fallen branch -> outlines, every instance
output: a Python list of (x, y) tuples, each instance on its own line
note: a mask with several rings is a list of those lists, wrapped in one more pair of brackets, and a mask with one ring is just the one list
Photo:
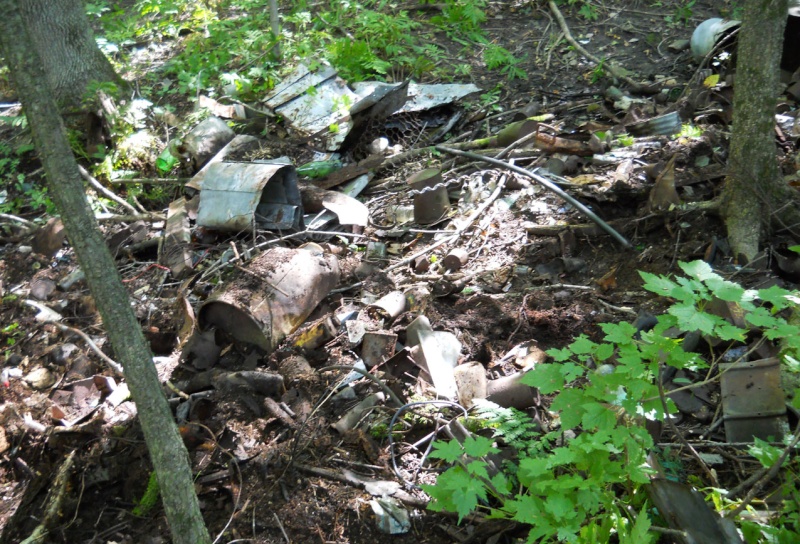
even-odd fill
[[(337, 472), (330, 470), (306, 465), (299, 463), (295, 463), (295, 467), (299, 470), (312, 475), (330, 480), (347, 484), (360, 489), (366, 489), (367, 484), (378, 481), (360, 478), (358, 475), (346, 469), (342, 472)], [(425, 508), (429, 501), (422, 500), (412, 496), (401, 489), (397, 489), (390, 496), (404, 503), (417, 508)]]
[(657, 91), (654, 86), (638, 82), (626, 75), (617, 67), (611, 63), (607, 63), (590, 53), (577, 42), (572, 35), (566, 22), (561, 12), (553, 0), (549, 0), (548, 4), (560, 27), (566, 39), (572, 47), (592, 62), (606, 70), (618, 79), (626, 83), (634, 90), (641, 93), (655, 94)]
[(71, 332), (80, 336), (95, 353), (120, 377), (124, 376), (122, 364), (121, 365), (109, 357), (92, 341), (90, 337), (80, 330), (49, 319), (48, 323), (51, 323), (64, 332)]
[(133, 184), (154, 184), (158, 185), (165, 184), (163, 185), (172, 184), (182, 184), (192, 179), (193, 178), (182, 177), (180, 178), (128, 178), (113, 180), (109, 182), (116, 185)]
[(461, 151), (436, 145), (436, 149), (443, 152), (466, 157), (490, 163), (501, 167), (506, 168), (530, 178), (565, 200), (593, 221), (614, 238), (622, 245), (627, 248), (633, 247), (629, 241), (580, 202), (564, 191), (554, 183), (540, 175), (500, 160), (495, 159), (469, 152)]
[(771, 467), (761, 469), (741, 484), (729, 492), (728, 496), (732, 497), (736, 496), (749, 486), (752, 486), (745, 496), (741, 503), (725, 517), (733, 518), (745, 509), (750, 503), (758, 492), (771, 480), (776, 476), (788, 457), (800, 440), (800, 425), (796, 431), (791, 441), (784, 449), (781, 455)]
[(320, 372), (335, 370), (343, 370), (354, 371), (371, 380), (383, 390), (399, 408), (405, 404), (393, 391), (374, 375), (367, 371), (354, 366), (346, 365), (330, 365), (317, 370)]
[(166, 217), (162, 214), (157, 214), (153, 213), (147, 214), (143, 214), (135, 213), (131, 215), (123, 215), (102, 213), (95, 216), (97, 221), (118, 222), (132, 222), (141, 221), (154, 222), (165, 221)]
[(49, 492), (42, 520), (29, 537), (24, 540), (21, 544), (33, 544), (47, 541), (47, 537), (52, 529), (60, 523), (61, 514), (67, 494), (69, 481), (71, 476), (75, 458), (75, 451), (73, 450), (61, 465)]
[(660, 401), (665, 414), (664, 419), (673, 434), (678, 440), (691, 454), (696, 460), (701, 468), (706, 474), (715, 487), (719, 487), (719, 483), (714, 472), (709, 467), (705, 461), (686, 439), (674, 423), (673, 419), (669, 414), (669, 410), (666, 396), (663, 384), (663, 372), (659, 366), (659, 372), (657, 378), (657, 383)]
[(10, 214), (0, 213), (0, 219), (2, 219), (19, 223), (28, 230), (32, 231), (37, 229), (37, 225), (34, 223), (18, 216)]
[(97, 191), (104, 196), (115, 202), (133, 214), (138, 214), (140, 211), (126, 201), (107, 189), (96, 179), (82, 166), (78, 164), (78, 167), (82, 177)]
[[(498, 183), (493, 193), (481, 205), (465, 224), (455, 231), (453, 235), (443, 239), (436, 243), (386, 268), (383, 272), (388, 272), (400, 267), (405, 266), (420, 257), (427, 254), (441, 246), (456, 240), (468, 229), (499, 196), (506, 183), (506, 179), (504, 176)], [(455, 154), (462, 153), (457, 151)], [(480, 157), (476, 154), (475, 157)]]

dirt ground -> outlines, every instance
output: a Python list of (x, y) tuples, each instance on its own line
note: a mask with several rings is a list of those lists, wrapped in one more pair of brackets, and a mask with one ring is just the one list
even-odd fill
[[(607, 2), (597, 5), (598, 20), (590, 22), (565, 8), (566, 21), (574, 37), (590, 52), (625, 67), (635, 81), (657, 83), (658, 94), (629, 93), (640, 100), (643, 119), (676, 110), (705, 129), (699, 138), (657, 136), (639, 139), (628, 158), (568, 157), (567, 153), (528, 152), (519, 165), (559, 167), (573, 183), (566, 190), (617, 230), (633, 247), (625, 248), (561, 198), (518, 175), (484, 163), (425, 156), (379, 171), (361, 197), (371, 212), (365, 239), (388, 245), (388, 256), (368, 262), (364, 252), (338, 238), (318, 243), (338, 255), (342, 278), (307, 321), (363, 309), (367, 296), (380, 297), (396, 289), (416, 292), (418, 305), (384, 324), (404, 344), (408, 325), (419, 315), (427, 316), (434, 330), (454, 333), (461, 345), (459, 362), (479, 361), (491, 379), (519, 372), (518, 359), (503, 356), (523, 342), (545, 350), (566, 345), (580, 333), (599, 341), (599, 322), (633, 321), (641, 311), (659, 312), (659, 302), (643, 288), (638, 271), (675, 274), (678, 262), (704, 259), (726, 273), (735, 269), (724, 244), (724, 226), (714, 214), (652, 209), (650, 167), (675, 157), (675, 185), (683, 202), (709, 201), (718, 193), (724, 176), (730, 108), (725, 90), (702, 104), (720, 107), (711, 113), (688, 101), (697, 85), (698, 65), (687, 50), (671, 47), (676, 40), (688, 40), (695, 26), (729, 3), (696, 1), (687, 24), (666, 24), (681, 2)], [(425, 447), (409, 447), (432, 431), (431, 412), (421, 415), (394, 444), (401, 482), (394, 472), (386, 433), (370, 432), (392, 416), (389, 403), (372, 414), (371, 428), (339, 432), (332, 427), (353, 402), (328, 398), (343, 372), (322, 367), (354, 364), (359, 348), (342, 328), (322, 346), (302, 350), (289, 340), (268, 356), (229, 338), (214, 338), (222, 348), (216, 370), (281, 372), (286, 388), (274, 399), (285, 411), (267, 405), (259, 391), (234, 387), (197, 387), (189, 404), (166, 388), (189, 450), (205, 521), (217, 542), (370, 544), (389, 540), (394, 543), (519, 542), (525, 531), (479, 519), (458, 520), (425, 510), (426, 496), (415, 484), (435, 482), (436, 468), (420, 464)], [(67, 243), (50, 257), (31, 250), (36, 241), (5, 231), (0, 256), (0, 315), (3, 368), (19, 370), (0, 391), (0, 543), (21, 542), (39, 522), (58, 471), (72, 451), (75, 455), (58, 525), (46, 541), (70, 543), (168, 543), (169, 533), (160, 504), (138, 512), (152, 471), (131, 400), (107, 401), (123, 383), (81, 337), (54, 324), (37, 321), (37, 310), (23, 301), (34, 299), (63, 315), (62, 323), (85, 333), (107, 354), (114, 357), (84, 281), (65, 287), (61, 283), (78, 267)], [(589, 134), (632, 121), (608, 96), (609, 79), (565, 42), (548, 8), (502, 1), (491, 5), (486, 34), (523, 59), (528, 79), (509, 82), (474, 61), (473, 82), (485, 90), (502, 84), (495, 107), (459, 126), (459, 131), (477, 138), (511, 121), (514, 111), (549, 115), (556, 134), (589, 146)], [(118, 252), (119, 271), (156, 356), (160, 375), (181, 388), (212, 372), (180, 358), (186, 325), (207, 297), (238, 275), (230, 266), (219, 276), (201, 277), (232, 244), (252, 248), (252, 238), (196, 231), (192, 241), (195, 271), (180, 280), (159, 264), (155, 246)], [(413, 172), (432, 165), (441, 167), (451, 186), (451, 218), (425, 227), (394, 224), (388, 209), (412, 203), (405, 181)], [(469, 254), (460, 271), (390, 266), (433, 243), (464, 218), (465, 198), (458, 190), (471, 182), (479, 206), (502, 180), (506, 188), (454, 245)], [(365, 479), (404, 483), (410, 531), (389, 536), (379, 530)], [(424, 391), (408, 371), (383, 375), (389, 387), (419, 401)], [(766, 268), (736, 276), (746, 286), (795, 285)], [(285, 372), (296, 354), (305, 357), (313, 371)], [(794, 141), (787, 138), (779, 146), (788, 168), (793, 168)], [(358, 400), (376, 391), (369, 380), (360, 379), (354, 387)], [(709, 423), (687, 417), (682, 424), (694, 428)], [(546, 398), (529, 410), (532, 414), (546, 411)], [(123, 226), (104, 222), (109, 237)], [(440, 262), (447, 255), (441, 248), (432, 252)]]

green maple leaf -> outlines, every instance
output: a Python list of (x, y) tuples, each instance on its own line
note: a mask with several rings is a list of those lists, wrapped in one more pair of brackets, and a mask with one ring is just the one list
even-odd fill
[(466, 454), (474, 458), (484, 457), (490, 453), (497, 453), (500, 451), (493, 446), (493, 442), (491, 439), (478, 435), (470, 435), (464, 441), (463, 446)]
[(697, 260), (688, 263), (684, 262), (678, 262), (679, 266), (686, 274), (694, 277), (702, 281), (713, 278), (720, 278), (718, 276), (707, 262), (701, 260)]
[(453, 440), (448, 442), (435, 442), (433, 451), (430, 453), (430, 457), (441, 459), (449, 463), (453, 463), (460, 459), (464, 453), (464, 449), (458, 441)]
[(563, 377), (560, 366), (555, 364), (543, 364), (537, 366), (523, 376), (522, 381), (525, 384), (536, 388), (543, 394), (549, 394), (562, 389), (565, 383), (564, 375)]
[(697, 330), (709, 335), (713, 334), (714, 327), (717, 321), (713, 315), (700, 311), (690, 302), (685, 304), (676, 304), (669, 308), (669, 313), (677, 318), (679, 323), (680, 328), (686, 331), (693, 331)]

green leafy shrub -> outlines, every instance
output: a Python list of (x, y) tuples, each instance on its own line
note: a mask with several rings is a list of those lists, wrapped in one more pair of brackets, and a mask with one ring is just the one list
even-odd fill
[[(100, 38), (111, 53), (124, 55), (125, 48), (119, 46), (144, 41), (156, 42), (178, 40), (174, 53), (158, 70), (148, 70), (140, 88), (149, 94), (196, 96), (199, 92), (212, 93), (234, 89), (243, 100), (256, 97), (273, 87), (282, 74), (301, 61), (314, 66), (326, 59), (352, 82), (370, 78), (399, 80), (408, 77), (446, 78), (453, 72), (445, 65), (459, 62), (430, 39), (435, 32), (443, 31), (452, 39), (465, 46), (465, 55), (472, 56), (471, 48), (477, 44), (485, 45), (487, 40), (481, 28), (486, 19), (486, 0), (445, 0), (438, 15), (425, 19), (427, 12), (396, 10), (383, 1), (369, 0), (312, 4), (298, 1), (282, 13), (280, 37), (272, 35), (267, 0), (238, 0), (222, 3), (211, 9), (208, 2), (193, 0), (140, 0), (134, 4), (133, 13), (99, 3), (88, 6), (92, 16), (100, 18), (106, 35)], [(511, 79), (525, 76), (509, 53), (495, 65)], [(280, 45), (282, 58), (274, 56), (275, 45)]]
[[(682, 340), (670, 331), (700, 332), (708, 341), (708, 359), (714, 363), (729, 346), (762, 339), (780, 344), (786, 362), (796, 362), (800, 346), (800, 327), (785, 320), (785, 311), (800, 308), (799, 295), (777, 287), (750, 291), (717, 275), (705, 262), (680, 263), (686, 277), (670, 278), (641, 272), (646, 289), (673, 301), (651, 331), (641, 332), (629, 323), (602, 324), (603, 341), (598, 343), (582, 335), (566, 348), (547, 351), (555, 362), (536, 366), (522, 380), (551, 398), (550, 410), (559, 414), (548, 430), (538, 430), (530, 419), (515, 411), (482, 407), (479, 411), (495, 420), (494, 440), (478, 436), (463, 442), (435, 443), (432, 456), (454, 465), (438, 477), (436, 485), (422, 487), (432, 496), (431, 509), (456, 512), (461, 518), (476, 510), (485, 510), (491, 517), (509, 519), (530, 526), (528, 541), (608, 542), (613, 532), (620, 542), (654, 542), (644, 488), (652, 472), (646, 458), (654, 443), (644, 426), (647, 420), (662, 420), (674, 407), (662, 396), (657, 385), (661, 365), (698, 370), (710, 367), (705, 357), (683, 349)], [(740, 328), (708, 310), (715, 299), (737, 304), (749, 328)], [(496, 441), (501, 439), (515, 451), (516, 458), (499, 468), (487, 457), (498, 452)], [(797, 507), (790, 504), (783, 513), (785, 523), (781, 528), (796, 538)], [(769, 536), (776, 531), (748, 521), (748, 531)], [(766, 463), (776, 458), (774, 450), (768, 456), (763, 445), (753, 454)]]
[(360, 81), (377, 76), (385, 76), (388, 72), (392, 65), (378, 57), (365, 41), (354, 41), (344, 38), (334, 41), (329, 47), (332, 63), (337, 66), (342, 77), (351, 81)]
[(525, 71), (518, 66), (522, 60), (516, 58), (510, 51), (496, 44), (491, 44), (484, 49), (483, 59), (486, 66), (489, 70), (493, 70), (497, 69), (508, 77), (509, 80), (518, 79), (527, 79), (527, 75)]
[(484, 10), (487, 4), (486, 0), (447, 0), (442, 6), (442, 14), (432, 17), (429, 21), (448, 34), (451, 38), (464, 44), (468, 41), (484, 43), (487, 39), (479, 26), (487, 20)]
[(18, 214), (23, 213), (45, 211), (51, 214), (55, 212), (54, 206), (47, 194), (47, 188), (31, 181), (21, 171), (21, 155), (31, 148), (23, 147), (15, 151), (6, 143), (0, 142), (0, 213)]

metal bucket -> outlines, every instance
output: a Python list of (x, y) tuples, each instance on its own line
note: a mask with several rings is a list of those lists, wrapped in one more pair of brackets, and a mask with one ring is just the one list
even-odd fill
[(266, 162), (218, 162), (209, 166), (203, 180), (197, 219), (197, 225), (215, 229), (240, 232), (257, 226), (264, 229), (285, 230), (301, 228), (303, 214), (301, 197), (297, 184), (297, 175), (293, 166), (282, 161)]
[(721, 373), (721, 391), (726, 437), (729, 442), (751, 442), (755, 436), (765, 440), (771, 437), (779, 441), (788, 428), (784, 395), (780, 380), (780, 362), (776, 357), (763, 360), (720, 364)]
[(274, 248), (257, 257), (247, 266), (246, 271), (227, 284), (222, 290), (214, 294), (203, 304), (198, 313), (198, 325), (203, 330), (213, 326), (229, 334), (238, 341), (255, 345), (267, 352), (273, 351), (284, 338), (298, 328), (318, 305), (338, 283), (340, 273), (337, 259), (334, 255), (324, 254), (321, 248), (314, 244), (309, 244), (298, 249)]
[(414, 195), (414, 220), (420, 224), (429, 224), (440, 220), (450, 208), (449, 197), (446, 187), (443, 183), (441, 171), (437, 169), (425, 169), (411, 176), (407, 181), (412, 189), (419, 192)]

